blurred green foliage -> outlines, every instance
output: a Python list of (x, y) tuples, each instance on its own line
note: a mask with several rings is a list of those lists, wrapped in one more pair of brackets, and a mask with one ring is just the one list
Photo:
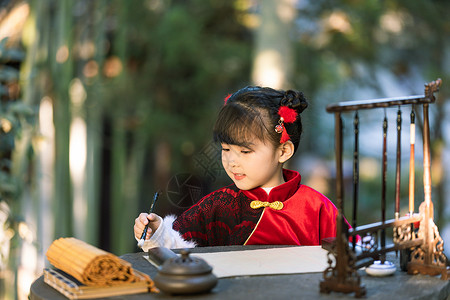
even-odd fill
[[(26, 43), (28, 73), (22, 78), (27, 95), (26, 105), (38, 105), (43, 97), (48, 96), (53, 100), (56, 141), (54, 215), (61, 221), (56, 236), (73, 234), (73, 189), (70, 177), (68, 154), (71, 119), (80, 117), (86, 121), (88, 139), (88, 187), (86, 201), (89, 207), (87, 218), (92, 228), (88, 241), (120, 253), (131, 249), (127, 225), (138, 212), (147, 209), (149, 196), (157, 189), (166, 188), (168, 180), (177, 173), (198, 173), (195, 158), (211, 141), (211, 126), (226, 94), (251, 83), (252, 53), (254, 38), (252, 24), (265, 21), (257, 18), (261, 3), (249, 1), (162, 1), (158, 0), (100, 1), (35, 1), (30, 2), (34, 40)], [(448, 69), (446, 65), (450, 22), (446, 15), (450, 5), (445, 1), (405, 1), (401, 0), (367, 1), (348, 0), (344, 1), (319, 0), (297, 2), (297, 19), (291, 31), (292, 45), (295, 53), (293, 87), (303, 91), (310, 100), (310, 107), (304, 117), (305, 131), (299, 156), (315, 154), (325, 160), (334, 160), (332, 117), (324, 112), (328, 103), (359, 98), (363, 90), (368, 97), (392, 96), (388, 81), (405, 95), (423, 93), (421, 83), (441, 77), (445, 81), (438, 98), (448, 99)], [(443, 101), (439, 101), (433, 113), (433, 140), (442, 141)], [(376, 192), (368, 192), (361, 207), (368, 211), (375, 210), (378, 202)], [(70, 91), (79, 80), (85, 95), (85, 101), (75, 103)], [(108, 224), (112, 231), (99, 235), (102, 224)], [(367, 191), (378, 190), (375, 178), (373, 184), (367, 182)], [(14, 138), (9, 140), (2, 147), (14, 147)], [(438, 205), (445, 200), (438, 192)], [(332, 187), (328, 196), (333, 199)], [(5, 71), (4, 76), (15, 76)], [(34, 181), (40, 181), (36, 173)], [(433, 155), (442, 155), (436, 150)]]
[(23, 59), (25, 54), (22, 50), (14, 48), (6, 48), (7, 39), (0, 40), (0, 140), (0, 201), (7, 201), (10, 205), (13, 198), (18, 196), (18, 187), (11, 173), (12, 164), (11, 157), (15, 147), (15, 139), (20, 138), (21, 134), (21, 130), (24, 122), (32, 125), (34, 112), (33, 108), (23, 103), (20, 98), (14, 98), (19, 96), (12, 90), (18, 86), (19, 78), (19, 71), (18, 66)]
[[(261, 3), (247, 0), (126, 0), (48, 0), (29, 0), (30, 12), (23, 34), (23, 45), (7, 48), (4, 41), (0, 41), (0, 121), (0, 200), (8, 199), (13, 204), (12, 219), (21, 221), (26, 215), (26, 207), (35, 209), (32, 221), (50, 217), (40, 213), (45, 200), (55, 225), (54, 232), (48, 233), (36, 222), (36, 236), (47, 239), (81, 234), (87, 242), (118, 254), (135, 250), (135, 243), (131, 235), (133, 219), (139, 212), (147, 209), (148, 201), (155, 190), (167, 188), (169, 180), (178, 174), (199, 173), (196, 158), (210, 151), (211, 130), (216, 114), (227, 94), (252, 83), (250, 77), (253, 62), (254, 26), (265, 21), (258, 17)], [(302, 90), (311, 103), (304, 117), (304, 134), (297, 160), (313, 155), (331, 163), (334, 159), (333, 117), (325, 112), (326, 105), (332, 102), (424, 93), (422, 83), (442, 77), (443, 84), (436, 104), (431, 108), (433, 155), (434, 161), (442, 162), (442, 150), (446, 142), (444, 129), (446, 100), (449, 96), (449, 72), (448, 61), (450, 29), (450, 2), (439, 0), (408, 1), (404, 0), (317, 0), (296, 2), (297, 18), (290, 33), (295, 58), (292, 62), (295, 72), (290, 81), (295, 89)], [(74, 183), (71, 177), (69, 157), (70, 127), (74, 119), (82, 119), (86, 125), (87, 156), (82, 209), (74, 201)], [(32, 143), (37, 136), (36, 110), (43, 98), (50, 99), (53, 106), (55, 155), (50, 174), (44, 174), (35, 157), (41, 154), (38, 143)], [(362, 182), (360, 200), (361, 220), (369, 222), (377, 220), (381, 179), (375, 176)], [(437, 219), (444, 225), (445, 175), (433, 181), (433, 196)], [(47, 195), (38, 194), (43, 176), (53, 179), (52, 191)], [(12, 90), (7, 82), (20, 83), (20, 96), (6, 99)], [(388, 183), (388, 208), (393, 205), (393, 180)], [(346, 143), (345, 159), (351, 159), (351, 143)], [(334, 200), (334, 187), (331, 179), (328, 196)], [(346, 186), (346, 199), (351, 193), (351, 186)], [(347, 123), (344, 130), (351, 134), (351, 125)], [(436, 173), (448, 171), (442, 164)], [(299, 165), (304, 179), (308, 178)], [(80, 210), (86, 215), (79, 219)], [(388, 170), (390, 179), (394, 168)]]
[[(113, 30), (111, 40), (113, 47), (110, 54), (123, 55), (125, 69), (121, 78), (110, 82), (115, 88), (108, 91), (105, 104), (111, 108), (106, 110), (107, 114), (122, 114), (130, 126), (129, 131), (143, 130), (151, 142), (164, 141), (169, 144), (174, 154), (171, 158), (171, 171), (192, 171), (189, 158), (209, 141), (211, 137), (210, 128), (223, 98), (230, 91), (248, 80), (248, 75), (251, 64), (251, 38), (249, 30), (236, 21), (239, 13), (233, 7), (233, 1), (188, 1), (160, 2), (161, 8), (149, 9), (140, 1), (133, 1), (124, 5), (129, 5), (128, 12), (123, 16), (122, 25), (114, 30), (125, 31), (125, 45), (118, 45), (117, 40), (119, 33)], [(123, 54), (115, 52), (114, 47), (124, 47)]]

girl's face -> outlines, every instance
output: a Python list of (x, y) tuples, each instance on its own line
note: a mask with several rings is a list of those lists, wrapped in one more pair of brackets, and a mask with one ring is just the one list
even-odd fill
[(248, 147), (226, 144), (222, 143), (222, 163), (227, 174), (233, 181), (240, 190), (249, 190), (258, 187), (273, 187), (282, 184), (284, 181), (282, 173), (282, 163), (286, 160), (284, 156), (281, 147), (275, 149), (271, 144), (265, 144), (258, 139), (254, 139), (250, 142)]

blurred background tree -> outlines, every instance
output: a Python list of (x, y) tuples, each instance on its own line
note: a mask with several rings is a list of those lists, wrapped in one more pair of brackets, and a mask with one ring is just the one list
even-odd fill
[[(0, 14), (0, 81), (1, 85), (0, 130), (0, 215), (2, 247), (2, 262), (0, 266), (0, 287), (6, 298), (26, 295), (32, 282), (45, 265), (45, 251), (54, 239), (64, 236), (73, 236), (119, 255), (137, 250), (132, 235), (132, 225), (137, 214), (148, 209), (148, 203), (156, 189), (165, 191), (156, 209), (159, 214), (179, 213), (202, 195), (228, 181), (220, 171), (220, 158), (216, 146), (211, 141), (211, 130), (216, 114), (226, 95), (246, 85), (257, 84), (302, 90), (311, 102), (304, 116), (304, 136), (300, 151), (290, 166), (301, 171), (304, 181), (333, 199), (333, 118), (325, 113), (325, 106), (330, 102), (419, 94), (423, 94), (423, 83), (441, 77), (444, 83), (436, 104), (432, 106), (433, 188), (437, 222), (441, 227), (447, 223), (444, 204), (450, 201), (447, 196), (445, 154), (448, 149), (445, 133), (449, 69), (449, 20), (445, 15), (450, 5), (445, 1), (353, 1), (308, 0), (259, 1), (237, 0), (229, 1), (93, 0), (2, 0)], [(366, 142), (360, 151), (367, 159), (361, 162), (362, 179), (360, 220), (375, 221), (381, 181), (378, 170), (370, 163), (381, 158), (381, 144)], [(375, 132), (382, 131), (379, 116), (364, 116)], [(388, 170), (393, 178), (394, 168)]]

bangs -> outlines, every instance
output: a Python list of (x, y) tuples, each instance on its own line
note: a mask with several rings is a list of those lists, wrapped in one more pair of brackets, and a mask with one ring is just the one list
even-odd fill
[(260, 110), (234, 103), (229, 103), (223, 107), (219, 113), (218, 117), (213, 130), (213, 137), (215, 142), (222, 143), (250, 148), (252, 144), (251, 141), (256, 138), (264, 142), (268, 137), (268, 132), (263, 120), (262, 114)]

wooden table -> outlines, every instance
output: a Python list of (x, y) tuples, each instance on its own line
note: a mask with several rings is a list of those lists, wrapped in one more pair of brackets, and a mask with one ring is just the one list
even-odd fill
[[(111, 297), (106, 299), (128, 299), (132, 300), (145, 299), (224, 299), (228, 300), (235, 299), (310, 299), (355, 299), (354, 294), (345, 294), (339, 293), (323, 294), (319, 293), (319, 285), (323, 273), (310, 273), (308, 274), (254, 276), (237, 277), (220, 279), (217, 285), (210, 293), (190, 296), (182, 295), (174, 296), (162, 293), (158, 294), (139, 294)], [(387, 257), (390, 261), (397, 263), (397, 271), (393, 276), (379, 278), (368, 276), (364, 271), (360, 269), (361, 281), (365, 286), (367, 291), (365, 299), (378, 299), (382, 300), (397, 299), (412, 299), (419, 300), (450, 299), (450, 281), (445, 281), (437, 277), (421, 275), (410, 275), (399, 270), (397, 257), (393, 254)], [(29, 299), (34, 300), (49, 299), (53, 300), (68, 299), (45, 283), (42, 275), (31, 285)], [(148, 274), (153, 278), (157, 272), (156, 268), (143, 258), (144, 252), (126, 254), (120, 257), (132, 264), (134, 268)], [(272, 248), (276, 246), (226, 246), (224, 247), (201, 247), (192, 249), (191, 253), (201, 253)]]

